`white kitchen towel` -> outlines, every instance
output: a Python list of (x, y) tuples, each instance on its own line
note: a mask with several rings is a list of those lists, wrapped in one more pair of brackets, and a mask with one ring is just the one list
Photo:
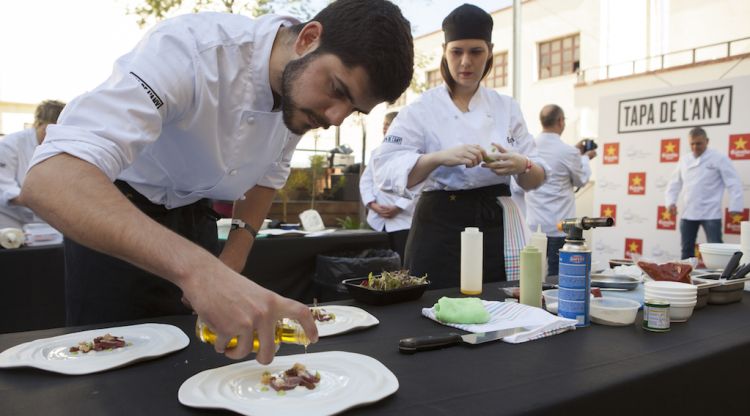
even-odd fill
[(511, 197), (497, 197), (498, 202), (502, 207), (504, 235), (504, 255), (506, 276), (506, 280), (510, 281), (519, 280), (520, 276), (520, 253), (523, 248), (530, 239), (530, 232), (522, 214), (520, 210)]
[(2, 228), (0, 231), (0, 246), (6, 249), (13, 249), (21, 247), (24, 243), (25, 240), (23, 231), (21, 229), (13, 228)]
[(553, 315), (542, 309), (517, 303), (482, 300), (483, 304), (490, 315), (490, 320), (483, 324), (457, 324), (441, 322), (436, 317), (434, 307), (422, 309), (422, 315), (445, 325), (453, 327), (474, 333), (479, 333), (518, 327), (530, 328), (530, 330), (503, 338), (503, 342), (514, 343), (521, 343), (558, 334), (566, 331), (575, 329), (577, 321), (572, 319), (563, 318)]

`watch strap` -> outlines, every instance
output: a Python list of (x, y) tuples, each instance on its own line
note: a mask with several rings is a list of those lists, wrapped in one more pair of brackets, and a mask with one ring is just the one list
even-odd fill
[(241, 229), (247, 230), (253, 237), (254, 238), (256, 237), (258, 232), (250, 225), (246, 223), (240, 219), (232, 219), (230, 229), (230, 231)]

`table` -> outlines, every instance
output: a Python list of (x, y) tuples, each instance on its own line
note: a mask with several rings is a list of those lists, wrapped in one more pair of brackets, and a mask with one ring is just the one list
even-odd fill
[(63, 244), (56, 244), (47, 246), (25, 247), (14, 249), (0, 249), (0, 281), (2, 285), (2, 300), (0, 304), (0, 333), (59, 327), (65, 325), (65, 314), (64, 283), (65, 273)]
[[(63, 244), (7, 250), (0, 249), (0, 278), (2, 282), (2, 301), (0, 305), (0, 333), (60, 327), (65, 325), (65, 309), (64, 286), (65, 273)], [(305, 237), (295, 236), (259, 238), (255, 243), (242, 274), (270, 290), (303, 302), (311, 303), (316, 293), (312, 280), (315, 270), (316, 255), (345, 250), (356, 251), (372, 248), (388, 248), (387, 233), (368, 230), (338, 230), (332, 233), (316, 237)]]
[[(707, 307), (696, 312), (687, 323), (674, 324), (669, 333), (649, 333), (636, 325), (625, 327), (592, 326), (552, 337), (517, 345), (499, 342), (403, 355), (397, 351), (398, 339), (410, 336), (443, 334), (451, 329), (420, 316), (420, 307), (431, 306), (441, 295), (458, 296), (456, 288), (426, 292), (418, 301), (379, 307), (359, 305), (380, 319), (380, 325), (363, 331), (326, 338), (310, 348), (310, 352), (340, 350), (359, 353), (375, 357), (395, 373), (401, 386), (396, 393), (374, 404), (344, 412), (353, 415), (471, 415), (528, 414), (657, 414), (747, 414), (745, 383), (750, 345), (750, 294), (746, 294), (742, 303)], [(182, 415), (216, 415), (229, 413), (184, 407), (177, 401), (177, 392), (181, 383), (198, 372), (232, 363), (192, 337), (194, 318), (186, 316), (160, 318), (154, 321), (177, 325), (191, 335), (192, 342), (186, 349), (161, 358), (102, 373), (82, 376), (64, 376), (31, 369), (0, 370), (0, 399), (4, 413), (14, 415), (69, 415), (92, 414), (132, 415), (147, 414)], [(0, 351), (19, 343), (93, 327), (89, 326), (0, 335)], [(483, 299), (501, 299), (501, 283), (484, 285)], [(278, 352), (282, 355), (302, 353), (302, 347), (285, 345)]]

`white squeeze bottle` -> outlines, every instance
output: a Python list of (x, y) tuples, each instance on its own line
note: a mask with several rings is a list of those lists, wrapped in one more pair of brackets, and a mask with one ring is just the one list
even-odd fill
[(460, 290), (462, 294), (471, 295), (476, 295), (481, 294), (482, 290), (483, 250), (483, 234), (478, 228), (472, 227), (468, 227), (461, 234), (461, 261)]
[(536, 232), (532, 233), (530, 241), (530, 245), (536, 247), (540, 251), (541, 255), (541, 282), (544, 283), (547, 273), (548, 266), (547, 261), (547, 237), (545, 233), (541, 232), (541, 225), (538, 225)]

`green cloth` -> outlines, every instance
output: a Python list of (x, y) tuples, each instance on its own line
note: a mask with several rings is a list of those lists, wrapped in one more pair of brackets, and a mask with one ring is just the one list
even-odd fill
[(467, 298), (455, 298), (441, 297), (434, 306), (436, 317), (439, 321), (447, 323), (470, 324), (482, 324), (490, 321), (490, 315), (485, 308), (480, 298), (473, 297)]

